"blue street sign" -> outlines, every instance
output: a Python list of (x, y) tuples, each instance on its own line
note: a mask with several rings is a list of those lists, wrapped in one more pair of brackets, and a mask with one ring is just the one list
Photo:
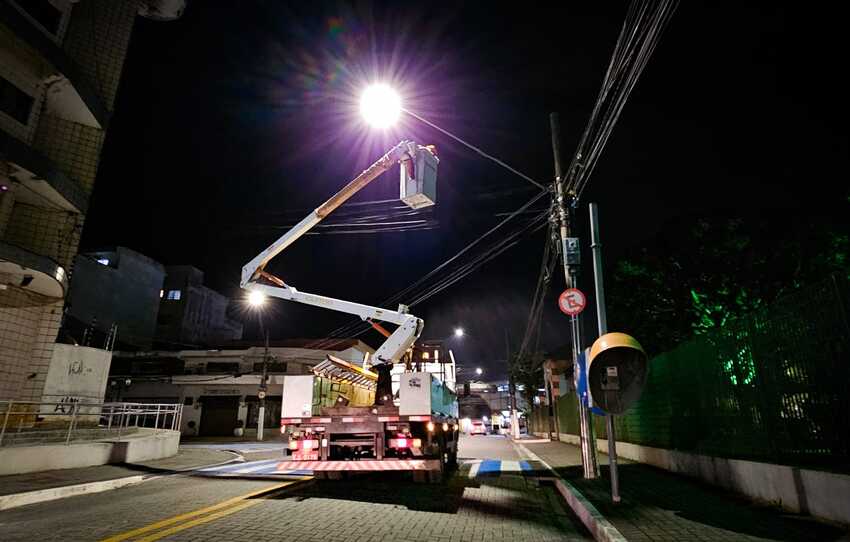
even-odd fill
[[(590, 400), (587, 383), (587, 356), (589, 349), (584, 350), (586, 351), (581, 352), (577, 359), (576, 376), (576, 390), (579, 400), (585, 407), (589, 407)], [(590, 407), (591, 412), (596, 415), (605, 416), (605, 413), (597, 407)]]

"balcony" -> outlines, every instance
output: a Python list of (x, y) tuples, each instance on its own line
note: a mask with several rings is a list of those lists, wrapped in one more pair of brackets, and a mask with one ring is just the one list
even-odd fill
[(68, 280), (65, 270), (57, 263), (48, 257), (42, 256), (0, 240), (0, 288), (4, 288), (9, 285), (18, 287), (26, 291), (38, 294), (46, 298), (48, 302), (63, 298), (67, 290)]
[(70, 212), (86, 215), (89, 197), (77, 183), (62, 172), (53, 162), (30, 147), (0, 130), (0, 159), (8, 162), (12, 168), (10, 176), (21, 183), (21, 189), (15, 190), (15, 199), (38, 207), (57, 207)]
[(104, 129), (108, 123), (110, 114), (102, 100), (76, 63), (51, 39), (7, 0), (0, 0), (0, 24), (4, 25), (23, 41), (40, 54), (58, 72), (49, 78), (49, 91), (47, 95), (47, 110), (59, 117), (93, 127)]

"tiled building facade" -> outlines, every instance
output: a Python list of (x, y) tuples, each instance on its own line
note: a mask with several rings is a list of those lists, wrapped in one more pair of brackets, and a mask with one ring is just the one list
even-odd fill
[(184, 1), (95, 0), (0, 0), (0, 399), (40, 400), (60, 323), (71, 265), (77, 250), (107, 128), (131, 34), (138, 13), (161, 20), (179, 17)]

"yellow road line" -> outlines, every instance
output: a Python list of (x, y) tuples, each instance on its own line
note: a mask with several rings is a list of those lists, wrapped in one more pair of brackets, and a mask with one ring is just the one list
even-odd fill
[(213, 505), (169, 518), (135, 529), (118, 534), (102, 540), (101, 542), (118, 542), (130, 539), (148, 532), (160, 529), (179, 522), (232, 506), (237, 505), (242, 501), (264, 494), (276, 491), (308, 478), (302, 478), (298, 480), (288, 481), (232, 498)]
[(259, 500), (249, 500), (235, 506), (189, 521), (139, 539), (135, 542), (152, 542), (173, 534), (220, 518), (240, 511), (253, 506), (263, 501)]

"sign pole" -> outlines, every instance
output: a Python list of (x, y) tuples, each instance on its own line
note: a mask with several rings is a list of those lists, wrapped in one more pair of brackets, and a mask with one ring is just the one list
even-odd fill
[[(593, 257), (595, 293), (599, 336), (607, 334), (607, 317), (604, 296), (601, 244), (599, 236), (598, 207), (594, 202), (589, 204), (591, 232), (591, 246)], [(606, 414), (606, 421), (609, 463), (611, 483), (612, 502), (620, 503), (619, 484), (615, 431), (613, 418), (613, 414)]]
[[(560, 156), (560, 125), (557, 113), (550, 113), (550, 123), (555, 171), (555, 200), (557, 205), (563, 264), (567, 288), (577, 287), (577, 269), (580, 262), (578, 238), (569, 237), (569, 224), (565, 201), (566, 196), (563, 183), (563, 177)], [(589, 479), (596, 478), (598, 474), (595, 447), (595, 443), (589, 409), (579, 401), (580, 439), (584, 477)], [(578, 357), (582, 351), (581, 346), (580, 321), (577, 314), (570, 317), (573, 350), (572, 354), (573, 368), (577, 367)]]

